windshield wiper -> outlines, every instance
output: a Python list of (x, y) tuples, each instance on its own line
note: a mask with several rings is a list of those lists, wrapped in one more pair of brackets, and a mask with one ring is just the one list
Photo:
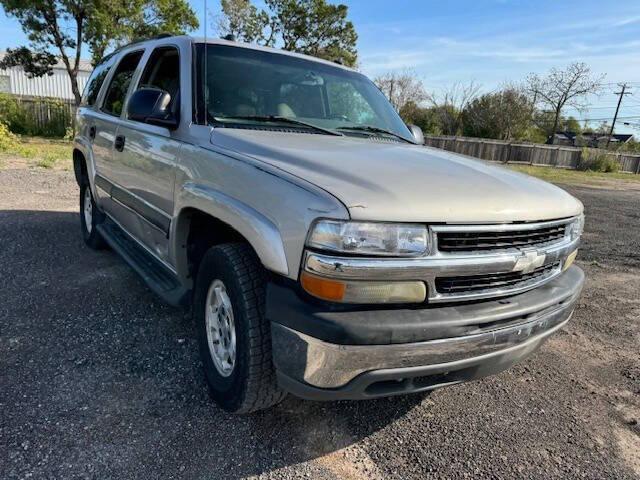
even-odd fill
[(384, 129), (379, 127), (368, 125), (356, 125), (352, 126), (339, 127), (335, 130), (348, 130), (363, 131), (375, 133), (381, 133), (393, 136), (404, 141), (409, 143), (414, 144), (414, 142), (392, 131)]
[(269, 115), (248, 115), (246, 116), (235, 116), (215, 117), (215, 120), (223, 124), (225, 120), (247, 120), (261, 122), (276, 122), (285, 123), (293, 125), (303, 126), (326, 134), (337, 136), (345, 136), (342, 133), (332, 130), (324, 128), (302, 121), (283, 116)]

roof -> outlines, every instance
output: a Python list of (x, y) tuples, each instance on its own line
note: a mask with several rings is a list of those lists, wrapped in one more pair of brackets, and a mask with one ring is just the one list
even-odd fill
[[(341, 64), (309, 55), (299, 53), (271, 47), (266, 47), (247, 43), (216, 38), (212, 39), (207, 37), (206, 42), (208, 44), (217, 44), (267, 52), (295, 57), (328, 65), (350, 71), (357, 72), (356, 70)], [(195, 43), (205, 43), (205, 39), (201, 37), (188, 37)]]

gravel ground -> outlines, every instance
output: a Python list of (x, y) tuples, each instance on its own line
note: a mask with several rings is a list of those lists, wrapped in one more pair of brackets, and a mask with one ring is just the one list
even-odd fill
[(420, 395), (365, 402), (312, 403), (290, 397), (273, 410), (245, 417), (228, 416), (208, 400), (193, 329), (188, 313), (163, 305), (113, 252), (92, 252), (81, 243), (77, 213), (77, 188), (70, 172), (19, 169), (0, 171), (0, 478), (91, 478), (146, 479), (169, 478), (309, 478), (384, 479), (489, 477), (496, 478), (640, 478), (640, 199), (639, 191), (569, 187), (586, 205), (589, 220), (579, 261), (587, 274), (587, 284), (573, 320), (531, 359), (493, 378), (437, 391), (428, 397)]

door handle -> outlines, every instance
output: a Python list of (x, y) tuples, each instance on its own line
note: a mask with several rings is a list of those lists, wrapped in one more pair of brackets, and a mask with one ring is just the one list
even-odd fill
[(121, 135), (115, 136), (115, 140), (114, 145), (116, 150), (122, 152), (124, 148), (125, 142), (125, 137)]
[(94, 140), (96, 135), (96, 128), (95, 126), (91, 126), (89, 129), (89, 138), (92, 140)]

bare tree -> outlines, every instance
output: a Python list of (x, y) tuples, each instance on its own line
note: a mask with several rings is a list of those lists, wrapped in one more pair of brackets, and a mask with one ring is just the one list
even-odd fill
[(551, 135), (551, 144), (557, 130), (562, 111), (565, 106), (570, 106), (580, 110), (586, 107), (586, 97), (590, 94), (597, 94), (600, 90), (604, 75), (594, 75), (585, 63), (575, 62), (562, 69), (552, 68), (546, 76), (542, 77), (534, 73), (530, 74), (526, 80), (526, 87), (534, 103), (542, 105), (554, 115), (553, 129)]
[(375, 78), (374, 82), (387, 97), (397, 112), (400, 111), (410, 103), (418, 105), (427, 99), (427, 95), (422, 81), (414, 71), (406, 69), (404, 70), (390, 72)]
[(428, 99), (432, 104), (437, 113), (443, 134), (446, 135), (456, 135), (462, 130), (462, 114), (465, 109), (478, 95), (480, 87), (473, 81), (467, 83), (457, 82), (450, 87), (439, 92), (435, 92), (428, 94)]

